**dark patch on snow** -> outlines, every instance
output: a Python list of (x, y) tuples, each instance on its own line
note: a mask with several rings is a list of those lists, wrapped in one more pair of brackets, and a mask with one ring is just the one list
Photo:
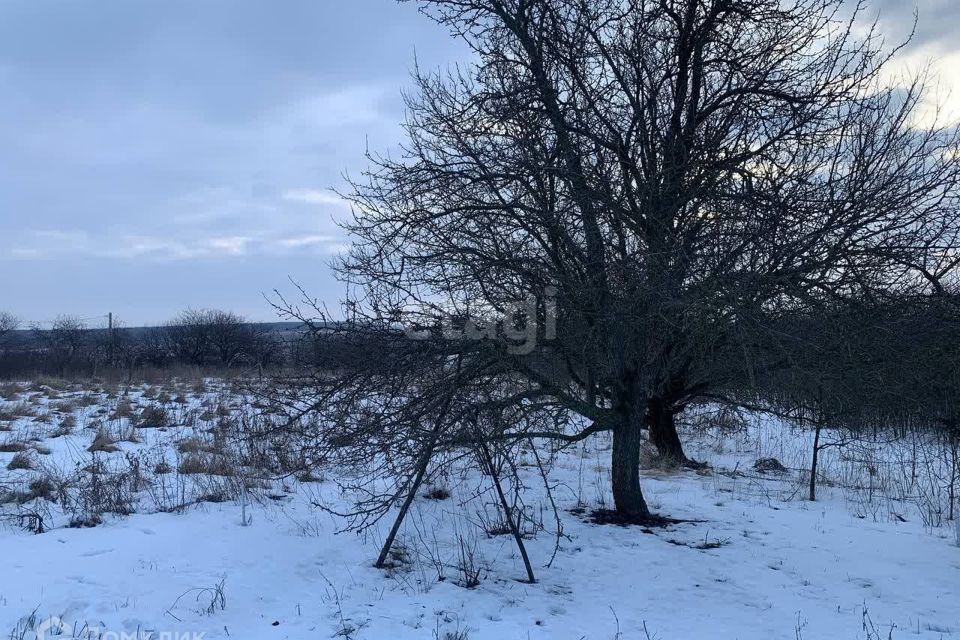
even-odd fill
[(753, 469), (761, 473), (771, 472), (778, 473), (786, 473), (787, 469), (778, 459), (770, 457), (772, 458), (761, 458), (756, 461)]
[(579, 516), (589, 523), (598, 525), (635, 526), (645, 527), (643, 533), (653, 533), (652, 529), (659, 528), (664, 528), (674, 525), (687, 523), (702, 522), (698, 520), (688, 520), (671, 518), (652, 514), (645, 516), (631, 516), (609, 509), (602, 509), (587, 510), (581, 506), (570, 511), (575, 515)]

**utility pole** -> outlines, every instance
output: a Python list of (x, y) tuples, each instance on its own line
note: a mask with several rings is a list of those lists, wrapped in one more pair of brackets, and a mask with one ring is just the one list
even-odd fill
[(114, 327), (113, 322), (113, 312), (108, 312), (108, 327), (109, 349), (109, 359), (111, 367), (114, 364), (115, 352)]

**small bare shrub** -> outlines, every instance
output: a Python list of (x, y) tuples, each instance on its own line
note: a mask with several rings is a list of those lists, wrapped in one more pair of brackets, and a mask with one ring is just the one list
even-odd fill
[(457, 568), (460, 575), (460, 585), (471, 590), (481, 584), (481, 580), (484, 570), (482, 563), (479, 557), (476, 540), (468, 540), (462, 535), (457, 533), (458, 551)]
[(94, 457), (92, 462), (81, 469), (77, 477), (73, 480), (69, 497), (64, 506), (72, 515), (70, 527), (88, 527), (95, 526), (101, 522), (103, 514), (127, 515), (134, 513), (136, 483), (140, 482), (139, 473), (131, 469), (115, 472), (108, 469), (103, 461)]
[(224, 611), (226, 604), (224, 587), (225, 579), (221, 579), (214, 587), (204, 588), (190, 589), (179, 596), (167, 610), (167, 614), (179, 620), (172, 612), (185, 597), (190, 596), (194, 596), (194, 601), (201, 606), (196, 612), (205, 615), (213, 615), (218, 611)]
[(459, 621), (454, 629), (441, 629), (440, 620), (438, 617), (433, 633), (433, 640), (469, 640), (469, 629), (460, 627)]

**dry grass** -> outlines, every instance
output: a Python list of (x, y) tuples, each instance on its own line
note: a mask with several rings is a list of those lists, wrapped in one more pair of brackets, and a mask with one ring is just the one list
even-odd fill
[(34, 468), (34, 462), (30, 454), (25, 451), (21, 451), (15, 454), (7, 466), (7, 470), (30, 470)]
[(73, 415), (68, 415), (63, 417), (55, 428), (48, 436), (52, 438), (56, 438), (70, 435), (76, 427), (77, 423), (76, 417)]
[(51, 403), (50, 407), (52, 411), (61, 414), (73, 414), (80, 406), (79, 398), (71, 398)]
[(32, 405), (25, 401), (22, 401), (8, 404), (0, 408), (0, 421), (13, 421), (22, 418), (33, 417), (36, 415), (36, 411)]
[(56, 502), (56, 488), (53, 482), (47, 478), (39, 478), (33, 480), (29, 483), (26, 491), (22, 490), (16, 490), (6, 491), (0, 494), (0, 504), (9, 504), (14, 503), (20, 505), (28, 503), (36, 499), (44, 499), (51, 502)]
[(116, 443), (117, 442), (106, 430), (99, 430), (93, 442), (87, 450), (92, 453), (98, 452), (107, 453), (112, 453), (120, 450)]
[(169, 412), (162, 406), (154, 404), (142, 409), (137, 420), (137, 425), (142, 428), (152, 427), (155, 428), (169, 426), (170, 422)]
[(204, 474), (229, 477), (235, 475), (235, 469), (224, 456), (214, 455), (206, 455), (198, 453), (189, 453), (182, 457), (178, 466), (179, 473), (186, 475)]
[(141, 438), (137, 428), (135, 425), (129, 425), (120, 429), (116, 439), (119, 442), (127, 442), (137, 444), (143, 442), (143, 439)]
[(121, 398), (118, 402), (110, 418), (116, 420), (126, 418), (132, 418), (135, 414), (134, 406), (128, 398)]
[(50, 501), (54, 501), (55, 489), (54, 483), (49, 478), (43, 477), (32, 480), (28, 486), (30, 499), (42, 498)]
[(100, 397), (97, 393), (91, 392), (85, 392), (75, 400), (76, 404), (80, 407), (88, 407), (100, 404)]
[(18, 453), (26, 450), (30, 447), (26, 443), (18, 441), (9, 441), (0, 443), (0, 453)]
[(185, 454), (206, 452), (210, 451), (210, 447), (200, 439), (196, 437), (190, 437), (177, 443), (176, 447), (179, 452)]
[(2, 383), (0, 386), (0, 399), (8, 401), (15, 401), (23, 390), (19, 384), (15, 383)]

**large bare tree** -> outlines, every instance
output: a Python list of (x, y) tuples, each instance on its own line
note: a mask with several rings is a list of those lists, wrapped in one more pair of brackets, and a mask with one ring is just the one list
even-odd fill
[[(378, 432), (423, 447), (408, 460), (473, 441), (514, 442), (533, 437), (575, 442), (600, 432), (612, 432), (612, 491), (617, 511), (630, 519), (650, 516), (640, 487), (638, 459), (645, 429), (664, 455), (685, 459), (672, 417), (686, 405), (776, 362), (760, 356), (778, 314), (812, 313), (822, 306), (926, 285), (917, 272), (933, 251), (956, 250), (957, 139), (951, 130), (914, 122), (924, 88), (920, 79), (889, 87), (881, 75), (891, 56), (876, 33), (859, 25), (863, 5), (839, 0), (429, 0), (420, 8), (466, 42), (475, 54), (469, 66), (446, 72), (415, 72), (416, 89), (408, 97), (407, 140), (399, 154), (372, 157), (373, 168), (354, 185), (353, 249), (339, 267), (344, 279), (357, 286), (349, 304), (350, 326), (389, 332), (396, 322), (427, 329), (416, 334), (435, 365), (429, 376), (414, 377), (398, 358), (338, 375), (317, 375), (300, 413), (336, 407), (318, 435), (329, 448), (371, 447)], [(451, 319), (445, 331), (429, 328), (440, 315)], [(389, 394), (390, 410), (369, 410)], [(362, 410), (363, 429), (347, 417)], [(471, 316), (501, 318), (473, 325)]]
[(264, 351), (269, 349), (264, 331), (256, 325), (249, 323), (241, 316), (232, 312), (213, 309), (189, 309), (182, 312), (173, 320), (167, 323), (163, 330), (152, 337), (154, 344), (149, 346), (153, 359), (167, 355), (197, 366), (214, 365), (229, 367), (240, 363), (263, 362), (266, 357)]

